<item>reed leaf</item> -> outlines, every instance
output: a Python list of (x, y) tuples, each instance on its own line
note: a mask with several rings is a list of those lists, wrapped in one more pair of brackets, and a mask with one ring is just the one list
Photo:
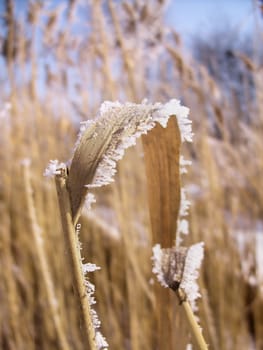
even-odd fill
[[(73, 222), (77, 222), (82, 207), (85, 201), (86, 195), (89, 189), (105, 185), (113, 181), (113, 177), (116, 172), (116, 162), (123, 157), (125, 149), (135, 144), (137, 138), (146, 133), (155, 126), (157, 122), (166, 128), (168, 120), (171, 115), (175, 115), (174, 110), (184, 114), (184, 109), (177, 100), (172, 100), (165, 105), (158, 103), (154, 104), (144, 103), (140, 104), (128, 103), (122, 105), (118, 102), (106, 102), (101, 106), (100, 111), (97, 117), (83, 125), (76, 145), (67, 180), (67, 187), (70, 196)], [(175, 138), (179, 140), (180, 138), (177, 124), (171, 123), (167, 135), (163, 140), (163, 152), (167, 152), (164, 158), (165, 163), (161, 164), (160, 173), (164, 170), (165, 175), (164, 179), (169, 178), (167, 185), (176, 182), (179, 177), (179, 173), (176, 175), (174, 170), (176, 167), (169, 169), (168, 162), (169, 157), (174, 157), (174, 152), (178, 156), (175, 161), (178, 168), (179, 156), (178, 141), (174, 144), (173, 140), (174, 136), (173, 130), (177, 132)], [(168, 203), (168, 206), (172, 208), (171, 203), (175, 198), (172, 196), (171, 201), (163, 197), (163, 202)], [(176, 225), (169, 220), (168, 222), (169, 230), (175, 229)], [(178, 209), (169, 209), (171, 215), (177, 215)], [(169, 141), (173, 147), (169, 150), (169, 146), (165, 145)], [(159, 126), (157, 133), (161, 132), (162, 128)], [(156, 144), (152, 136), (150, 142)], [(168, 193), (168, 188), (162, 193)], [(170, 140), (165, 140), (167, 136)], [(180, 196), (177, 192), (175, 196)]]
[(177, 221), (180, 205), (180, 168), (179, 164), (180, 158), (180, 151), (181, 139), (180, 132), (176, 118), (170, 118), (166, 130), (158, 126), (147, 135), (147, 137), (143, 137), (143, 141), (148, 191), (150, 218), (151, 220), (153, 244), (160, 243), (164, 247), (170, 247), (174, 245), (175, 236), (177, 227)]

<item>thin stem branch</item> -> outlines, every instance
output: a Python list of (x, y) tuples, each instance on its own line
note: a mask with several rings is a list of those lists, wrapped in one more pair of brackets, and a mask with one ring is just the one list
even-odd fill
[(176, 293), (184, 310), (192, 332), (192, 334), (200, 350), (208, 350), (208, 345), (207, 345), (203, 336), (202, 331), (198, 323), (191, 307), (182, 289), (179, 288)]
[(85, 277), (83, 273), (81, 256), (79, 246), (78, 238), (74, 228), (73, 224), (69, 194), (66, 187), (66, 181), (65, 176), (61, 175), (56, 175), (56, 181), (57, 191), (61, 216), (62, 225), (65, 237), (69, 252), (70, 263), (71, 263), (74, 281), (78, 294), (79, 300), (81, 307), (85, 330), (85, 334), (91, 350), (97, 350), (95, 338), (95, 332), (92, 320), (91, 309), (88, 298), (85, 280)]

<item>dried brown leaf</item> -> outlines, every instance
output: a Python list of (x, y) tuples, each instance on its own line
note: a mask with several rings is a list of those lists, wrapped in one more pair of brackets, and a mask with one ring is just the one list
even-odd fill
[(152, 234), (153, 244), (159, 243), (164, 247), (170, 247), (174, 245), (175, 236), (177, 227), (177, 220), (180, 204), (180, 168), (179, 164), (181, 139), (179, 127), (175, 118), (171, 118), (166, 129), (164, 129), (158, 125), (148, 134), (143, 137), (143, 142), (147, 177), (148, 189), (149, 206), (152, 230)]

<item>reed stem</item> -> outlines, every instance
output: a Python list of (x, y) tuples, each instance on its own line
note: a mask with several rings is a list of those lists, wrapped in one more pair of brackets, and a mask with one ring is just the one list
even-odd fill
[(192, 334), (200, 350), (208, 350), (208, 346), (206, 343), (202, 333), (201, 327), (199, 326), (195, 316), (191, 307), (182, 289), (179, 288), (176, 293), (184, 310), (191, 329)]
[(65, 176), (61, 175), (57, 175), (56, 178), (57, 193), (58, 197), (61, 216), (62, 225), (65, 237), (66, 243), (69, 253), (70, 264), (72, 268), (73, 279), (78, 293), (79, 302), (81, 306), (81, 310), (84, 324), (85, 334), (91, 350), (97, 350), (96, 342), (95, 337), (95, 330), (93, 325), (91, 313), (91, 309), (88, 298), (86, 286), (85, 279), (82, 268), (82, 261), (79, 246), (78, 238), (74, 228), (71, 211), (71, 207), (70, 203), (69, 194), (66, 187), (66, 181)]

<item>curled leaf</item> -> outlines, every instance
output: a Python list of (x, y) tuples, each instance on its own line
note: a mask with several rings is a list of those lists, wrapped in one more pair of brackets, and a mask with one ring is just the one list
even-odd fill
[(165, 104), (158, 103), (152, 104), (145, 102), (140, 104), (130, 103), (121, 104), (118, 102), (104, 102), (101, 107), (98, 116), (93, 120), (88, 122), (82, 127), (72, 160), (67, 181), (67, 186), (70, 196), (73, 221), (75, 222), (85, 201), (86, 194), (89, 189), (107, 184), (113, 181), (113, 177), (116, 172), (116, 164), (124, 155), (125, 149), (135, 144), (137, 138), (146, 133), (155, 126), (157, 122), (165, 129), (170, 116), (174, 116), (179, 112), (184, 117), (188, 114), (188, 109), (180, 105), (179, 101), (172, 100)]

